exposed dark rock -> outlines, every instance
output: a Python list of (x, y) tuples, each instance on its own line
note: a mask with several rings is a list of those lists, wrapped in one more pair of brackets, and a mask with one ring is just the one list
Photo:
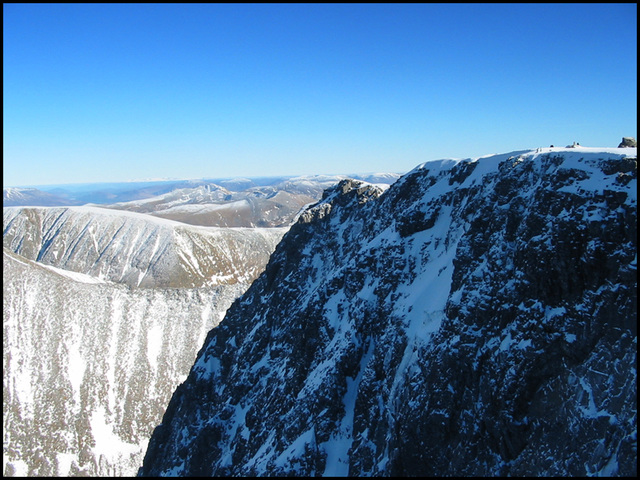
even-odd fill
[[(279, 244), (262, 276), (229, 310), (223, 322), (209, 334), (187, 381), (177, 389), (161, 424), (153, 435), (140, 475), (457, 476), (635, 475), (637, 458), (636, 318), (637, 314), (637, 208), (635, 188), (636, 160), (617, 154), (572, 152), (537, 155), (531, 152), (482, 158), (476, 161), (427, 163), (401, 178), (383, 194), (358, 182), (344, 182), (324, 193), (323, 200), (304, 213)], [(617, 180), (620, 173), (630, 176), (626, 183)]]
[(618, 146), (618, 148), (628, 147), (635, 148), (637, 147), (637, 143), (635, 137), (623, 137), (621, 142)]

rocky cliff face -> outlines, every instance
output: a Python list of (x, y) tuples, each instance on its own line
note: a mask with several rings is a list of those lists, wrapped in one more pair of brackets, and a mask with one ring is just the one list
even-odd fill
[(279, 244), (265, 271), (229, 310), (223, 322), (208, 335), (186, 382), (179, 386), (150, 441), (140, 475), (635, 475), (637, 467), (637, 398), (636, 375), (637, 339), (637, 163), (635, 149), (591, 149), (579, 147), (510, 153), (472, 160), (429, 162), (408, 173), (384, 192), (368, 184), (348, 180), (327, 191), (323, 199), (303, 214)]

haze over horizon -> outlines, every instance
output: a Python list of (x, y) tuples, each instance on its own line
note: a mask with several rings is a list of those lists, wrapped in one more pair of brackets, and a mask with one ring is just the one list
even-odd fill
[(467, 158), (527, 148), (562, 146), (576, 141), (585, 146), (616, 147), (623, 136), (637, 136), (637, 4), (321, 4), (315, 5), (253, 4), (173, 4), (3, 4), (3, 186), (13, 186), (140, 181), (147, 178), (182, 179), (409, 171), (422, 162), (443, 158)]

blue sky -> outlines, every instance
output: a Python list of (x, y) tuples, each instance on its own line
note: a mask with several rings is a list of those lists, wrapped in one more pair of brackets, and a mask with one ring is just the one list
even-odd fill
[(168, 4), (3, 5), (3, 186), (139, 180), (150, 178), (186, 178), (387, 172), (403, 173), (425, 161), (443, 158), (464, 158), (577, 141), (584, 146), (617, 146), (623, 136), (637, 136), (637, 4), (344, 4), (274, 5)]

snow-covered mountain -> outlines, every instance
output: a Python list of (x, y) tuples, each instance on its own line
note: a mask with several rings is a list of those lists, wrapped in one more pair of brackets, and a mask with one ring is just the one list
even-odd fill
[(635, 475), (637, 471), (637, 149), (539, 149), (465, 160), (446, 160), (420, 165), (386, 190), (348, 179), (327, 191), (322, 200), (302, 214), (277, 247), (264, 272), (229, 310), (219, 326), (210, 331), (187, 380), (177, 388), (160, 425), (155, 429), (139, 475), (392, 475), (440, 476), (551, 475)]
[(185, 378), (208, 331), (217, 325), (230, 305), (265, 267), (267, 260), (286, 229), (233, 229), (194, 227), (141, 214), (90, 207), (48, 208), (3, 208), (3, 471), (5, 476), (60, 476), (71, 475), (132, 476), (138, 469), (153, 427), (159, 422), (173, 391)]
[(208, 185), (194, 188), (175, 190), (169, 193), (147, 199), (109, 205), (108, 208), (146, 213), (156, 217), (169, 219), (193, 225), (231, 227), (288, 227), (297, 213), (306, 205), (315, 202), (320, 197), (321, 192), (315, 197), (304, 194), (294, 194), (271, 187), (262, 187), (236, 192), (230, 191), (222, 187)]
[[(180, 188), (193, 188), (211, 183), (212, 182), (203, 179), (199, 180), (156, 180), (103, 183), (40, 185), (35, 187), (3, 187), (5, 201), (4, 206), (76, 206), (90, 204), (108, 204), (143, 199), (167, 193)], [(15, 194), (23, 191), (35, 193), (39, 195), (22, 198)], [(34, 201), (24, 201), (30, 198)], [(9, 196), (10, 202), (6, 201)]]
[(197, 227), (137, 213), (83, 206), (79, 207), (3, 207), (3, 244), (12, 251), (32, 260), (49, 265), (136, 287), (197, 287), (241, 282), (248, 283), (260, 273), (286, 228), (256, 229), (244, 229)]

